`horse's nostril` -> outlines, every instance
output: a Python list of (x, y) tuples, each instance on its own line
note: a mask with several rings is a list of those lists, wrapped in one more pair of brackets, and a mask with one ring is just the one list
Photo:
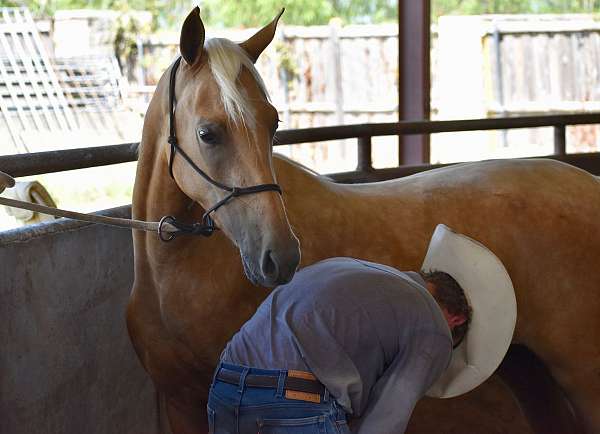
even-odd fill
[(277, 278), (278, 274), (278, 264), (274, 259), (271, 250), (266, 250), (263, 255), (261, 266), (262, 271), (264, 276), (269, 279)]
[(270, 287), (287, 283), (292, 279), (298, 265), (300, 258), (300, 251), (296, 243), (296, 246), (287, 250), (265, 249), (261, 259), (260, 266), (264, 279), (263, 284)]

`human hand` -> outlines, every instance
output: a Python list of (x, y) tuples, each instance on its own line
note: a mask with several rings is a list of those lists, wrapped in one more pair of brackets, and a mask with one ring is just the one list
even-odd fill
[(14, 186), (15, 182), (13, 178), (9, 175), (5, 173), (0, 171), (0, 193), (2, 193), (3, 192), (5, 188), (10, 188)]

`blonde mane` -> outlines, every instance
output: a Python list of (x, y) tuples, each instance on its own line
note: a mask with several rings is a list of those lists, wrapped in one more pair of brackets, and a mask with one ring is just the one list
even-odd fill
[(219, 38), (206, 40), (204, 48), (208, 56), (208, 60), (211, 71), (220, 90), (221, 98), (225, 111), (232, 122), (237, 125), (243, 125), (252, 130), (256, 125), (256, 118), (254, 110), (244, 89), (239, 86), (238, 78), (243, 66), (249, 71), (267, 100), (270, 98), (263, 81), (250, 58), (239, 45), (227, 39)]

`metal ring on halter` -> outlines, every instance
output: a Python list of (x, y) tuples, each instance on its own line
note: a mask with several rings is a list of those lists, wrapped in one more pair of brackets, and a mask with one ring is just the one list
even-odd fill
[(216, 230), (220, 230), (215, 226), (214, 221), (210, 215), (210, 212), (207, 212), (203, 215), (202, 220), (202, 224), (209, 235), (207, 236), (209, 236)]
[(164, 223), (168, 223), (172, 225), (175, 221), (175, 217), (168, 215), (164, 216), (164, 218), (163, 216), (159, 222), (158, 229), (158, 235), (160, 240), (164, 242), (167, 242), (171, 241), (176, 238), (177, 234), (176, 232), (170, 232), (166, 233), (169, 235), (165, 236), (164, 235), (163, 227)]

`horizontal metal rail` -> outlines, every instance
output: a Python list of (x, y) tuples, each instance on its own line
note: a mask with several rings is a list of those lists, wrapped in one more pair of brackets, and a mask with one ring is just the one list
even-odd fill
[[(359, 124), (288, 130), (283, 130), (276, 133), (274, 144), (278, 146), (312, 142), (358, 138), (358, 171), (373, 171), (371, 164), (371, 138), (377, 136), (420, 134), (467, 131), (549, 127), (554, 127), (554, 147), (556, 155), (564, 155), (566, 147), (566, 126), (575, 125), (600, 123), (600, 112), (586, 113), (534, 116), (492, 118), (465, 120), (435, 121), (408, 121), (393, 123), (379, 123)], [(4, 156), (0, 156), (0, 170), (16, 177), (27, 176), (129, 162), (137, 160), (137, 143), (115, 145)]]
[(359, 124), (289, 130), (284, 130), (277, 133), (278, 144), (296, 144), (300, 143), (364, 137), (418, 134), (427, 134), (449, 132), (527, 128), (548, 127), (563, 127), (571, 125), (592, 124), (600, 123), (600, 111), (591, 113), (586, 113), (534, 116), (510, 117), (441, 121), (407, 121), (392, 123)]
[[(342, 183), (358, 183), (382, 181), (408, 176), (429, 170), (456, 165), (461, 163), (449, 163), (445, 164), (428, 164), (394, 167), (367, 171), (358, 169), (353, 171), (330, 174), (326, 176), (337, 182)], [(538, 158), (551, 159), (564, 162), (584, 170), (596, 176), (600, 176), (600, 153), (588, 153), (584, 154), (551, 155), (528, 157), (521, 159), (533, 159)]]
[(124, 144), (72, 149), (0, 156), (0, 171), (7, 173), (14, 177), (28, 176), (109, 165), (133, 161), (137, 160), (138, 143)]

